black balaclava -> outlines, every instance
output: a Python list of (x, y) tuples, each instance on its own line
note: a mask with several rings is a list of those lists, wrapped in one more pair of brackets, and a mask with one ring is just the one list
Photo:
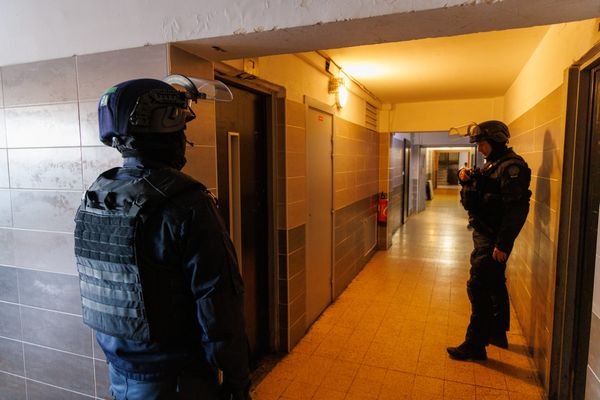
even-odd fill
[(488, 161), (492, 162), (498, 159), (504, 155), (508, 150), (508, 148), (506, 142), (497, 142), (492, 140), (488, 140), (488, 142), (491, 146), (492, 150), (486, 159)]
[(125, 139), (122, 145), (117, 147), (123, 156), (126, 166), (133, 164), (141, 164), (141, 166), (151, 168), (165, 166), (181, 170), (186, 163), (185, 153), (186, 149), (186, 138), (183, 131), (171, 133), (142, 133)]

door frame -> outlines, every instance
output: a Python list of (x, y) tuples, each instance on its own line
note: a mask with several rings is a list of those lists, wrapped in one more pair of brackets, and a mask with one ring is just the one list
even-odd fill
[(578, 400), (584, 397), (590, 335), (590, 328), (594, 282), (596, 241), (598, 216), (591, 218), (594, 212), (591, 206), (591, 201), (597, 202), (599, 187), (591, 178), (591, 171), (599, 165), (598, 157), (592, 157), (592, 142), (600, 140), (599, 134), (593, 135), (590, 122), (593, 91), (590, 91), (592, 69), (600, 67), (600, 43), (595, 46), (580, 60), (569, 68), (567, 78), (567, 101), (559, 231), (558, 234), (556, 284), (549, 389), (549, 400), (561, 399)]
[(411, 140), (404, 138), (403, 141), (403, 183), (404, 187), (402, 197), (402, 206), (401, 225), (406, 223), (410, 215), (409, 208), (410, 210), (410, 172), (411, 152), (412, 144)]
[[(332, 126), (331, 147), (332, 151), (331, 156), (331, 164), (332, 168), (331, 183), (332, 202), (330, 206), (331, 212), (331, 219), (332, 223), (331, 230), (331, 258), (330, 263), (331, 269), (330, 292), (330, 304), (334, 301), (335, 285), (335, 219), (336, 215), (335, 206), (335, 183), (334, 185), (336, 161), (334, 155), (336, 152), (335, 146), (336, 118), (336, 109), (334, 105), (329, 105), (304, 94), (305, 116), (308, 116), (309, 107), (332, 116)], [(308, 193), (308, 181), (307, 183), (307, 195)], [(308, 151), (306, 155), (308, 158)], [(307, 326), (307, 331), (309, 327)]]
[(265, 124), (266, 132), (267, 174), (266, 178), (267, 188), (267, 246), (268, 304), (268, 351), (273, 352), (279, 351), (281, 347), (280, 338), (281, 328), (279, 314), (279, 293), (278, 289), (279, 273), (279, 259), (278, 255), (279, 241), (277, 233), (278, 220), (276, 191), (278, 174), (277, 149), (281, 146), (285, 131), (284, 102), (286, 93), (284, 88), (259, 79), (246, 80), (232, 75), (232, 68), (223, 63), (214, 63), (215, 79), (221, 80), (226, 84), (231, 84), (244, 90), (253, 91), (267, 97), (265, 106), (266, 120)]

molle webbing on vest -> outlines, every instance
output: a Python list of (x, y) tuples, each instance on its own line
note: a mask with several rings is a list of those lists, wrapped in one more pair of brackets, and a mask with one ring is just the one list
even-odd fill
[[(84, 323), (96, 330), (116, 337), (147, 342), (156, 339), (156, 332), (164, 329), (163, 325), (175, 330), (169, 323), (177, 317), (177, 310), (184, 307), (178, 304), (168, 315), (155, 303), (174, 300), (169, 298), (182, 297), (180, 292), (175, 297), (167, 291), (178, 288), (178, 292), (185, 286), (181, 281), (181, 275), (177, 269), (151, 264), (140, 265), (138, 254), (143, 254), (144, 250), (138, 248), (136, 232), (142, 220), (150, 215), (168, 200), (181, 191), (195, 187), (205, 190), (204, 186), (181, 173), (171, 170), (152, 171), (149, 175), (130, 180), (112, 179), (117, 170), (113, 169), (102, 174), (85, 194), (75, 219), (75, 251), (80, 281), (83, 319)], [(151, 283), (146, 287), (145, 280)], [(155, 281), (163, 284), (154, 285)]]
[(150, 330), (142, 294), (142, 287), (140, 275), (136, 262), (135, 245), (136, 216), (120, 215), (103, 215), (80, 210), (76, 215), (75, 250), (80, 281), (80, 288), (84, 322), (96, 330), (119, 337), (143, 341), (150, 341)]

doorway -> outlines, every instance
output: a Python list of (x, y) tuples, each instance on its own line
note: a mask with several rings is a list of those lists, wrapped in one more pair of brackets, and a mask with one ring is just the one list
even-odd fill
[(407, 222), (409, 215), (409, 203), (410, 195), (409, 197), (410, 187), (410, 173), (411, 151), (411, 143), (408, 139), (404, 139), (403, 144), (404, 148), (403, 167), (402, 173), (403, 181), (402, 206), (402, 219), (401, 223), (404, 224)]
[(245, 305), (246, 327), (253, 363), (257, 362), (269, 349), (269, 290), (268, 263), (268, 188), (267, 184), (268, 128), (268, 105), (271, 101), (270, 96), (227, 82), (233, 94), (233, 102), (216, 103), (216, 126), (219, 205), (237, 251), (241, 271), (245, 286)]
[(550, 378), (550, 399), (596, 399), (600, 390), (598, 355), (600, 351), (600, 344), (597, 339), (600, 326), (600, 287), (597, 282), (600, 271), (600, 258), (597, 247), (599, 242), (598, 232), (600, 195), (600, 45), (596, 45), (587, 56), (569, 69), (567, 103), (566, 130), (564, 152), (560, 219), (557, 261), (557, 280)]
[(307, 289), (306, 304), (307, 326), (311, 325), (332, 301), (332, 213), (333, 205), (332, 172), (333, 168), (332, 159), (333, 115), (309, 106), (307, 113), (306, 133), (307, 153), (311, 155), (307, 160), (307, 184), (308, 212), (306, 234), (306, 285)]

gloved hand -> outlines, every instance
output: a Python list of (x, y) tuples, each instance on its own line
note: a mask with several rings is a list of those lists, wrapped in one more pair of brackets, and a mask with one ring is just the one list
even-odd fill
[(252, 400), (249, 392), (250, 385), (249, 383), (243, 387), (236, 387), (232, 385), (225, 381), (220, 387), (219, 396), (220, 400)]

